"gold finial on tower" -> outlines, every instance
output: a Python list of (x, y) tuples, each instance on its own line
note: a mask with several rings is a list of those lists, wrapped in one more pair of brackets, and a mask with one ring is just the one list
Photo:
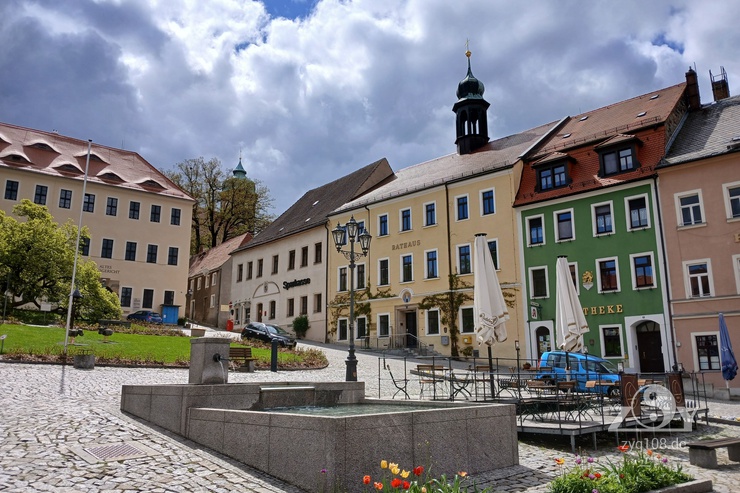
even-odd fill
[(469, 39), (466, 39), (466, 50), (465, 54), (468, 59), (470, 58), (471, 54), (470, 50), (469, 49)]

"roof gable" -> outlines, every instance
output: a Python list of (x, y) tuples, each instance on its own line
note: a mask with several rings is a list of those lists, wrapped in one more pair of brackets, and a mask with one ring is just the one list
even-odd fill
[(247, 244), (238, 247), (233, 253), (254, 247), (325, 224), (329, 213), (343, 204), (354, 199), (371, 190), (392, 177), (394, 173), (386, 159), (384, 158), (339, 179), (307, 192), (287, 210)]

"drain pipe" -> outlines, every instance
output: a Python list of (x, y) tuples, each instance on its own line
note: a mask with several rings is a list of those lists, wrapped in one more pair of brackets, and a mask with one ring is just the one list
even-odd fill
[(666, 299), (671, 349), (671, 353), (673, 357), (672, 371), (678, 371), (675, 330), (673, 325), (672, 308), (671, 300), (672, 296), (667, 261), (667, 254), (665, 246), (665, 239), (664, 235), (658, 187), (658, 177), (656, 173), (653, 177), (653, 185), (658, 223), (658, 228), (660, 236), (660, 246), (662, 258), (663, 272), (663, 277), (666, 288), (664, 292), (664, 299)]

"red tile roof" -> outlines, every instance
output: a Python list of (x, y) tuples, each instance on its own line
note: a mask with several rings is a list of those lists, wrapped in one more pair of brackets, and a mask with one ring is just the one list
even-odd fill
[(200, 275), (204, 275), (220, 268), (224, 263), (230, 259), (230, 252), (238, 246), (247, 242), (252, 238), (252, 234), (246, 233), (226, 241), (204, 252), (198, 254), (191, 257), (188, 278)]
[[(47, 175), (83, 179), (86, 163), (88, 142), (54, 133), (26, 128), (0, 122), (0, 167), (22, 168), (29, 171)], [(93, 143), (91, 149), (91, 156), (88, 173), (88, 181), (125, 188), (192, 200), (189, 196), (137, 153), (130, 151), (103, 146)]]
[[(667, 139), (665, 127), (667, 121), (674, 119), (677, 113), (685, 111), (683, 97), (686, 83), (676, 85), (578, 115), (567, 120), (562, 125), (524, 166), (520, 184), (514, 206), (521, 206), (641, 179), (652, 175), (664, 152)], [(626, 142), (636, 140), (636, 156), (639, 166), (633, 171), (607, 177), (599, 177), (599, 155), (596, 149)], [(567, 158), (570, 160), (569, 173), (571, 185), (542, 192), (537, 192), (537, 173), (534, 166)]]

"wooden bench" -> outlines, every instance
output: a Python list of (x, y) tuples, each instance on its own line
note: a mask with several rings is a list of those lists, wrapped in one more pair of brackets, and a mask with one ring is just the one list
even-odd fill
[(542, 380), (528, 380), (526, 383), (527, 388), (530, 392), (534, 393), (539, 396), (544, 393), (551, 393), (553, 392), (558, 388), (554, 385), (549, 385), (546, 381)]
[(229, 360), (237, 363), (241, 362), (241, 366), (237, 367), (237, 371), (255, 372), (255, 363), (256, 359), (252, 355), (252, 347), (229, 347)]
[(701, 440), (688, 443), (690, 464), (706, 468), (711, 468), (713, 469), (718, 467), (716, 453), (716, 448), (727, 448), (729, 459), (735, 462), (740, 462), (740, 438), (722, 438), (711, 440)]
[(99, 320), (98, 323), (101, 328), (113, 326), (118, 326), (123, 327), (130, 328), (131, 324), (131, 322), (130, 321), (122, 320)]

